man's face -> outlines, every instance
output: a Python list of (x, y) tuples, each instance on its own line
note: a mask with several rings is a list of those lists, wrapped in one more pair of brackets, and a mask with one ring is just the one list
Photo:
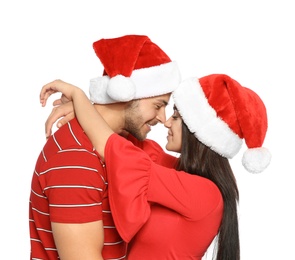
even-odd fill
[(166, 120), (165, 109), (169, 101), (171, 93), (163, 95), (149, 98), (136, 100), (131, 102), (130, 106), (126, 109), (125, 120), (125, 126), (124, 130), (128, 131), (131, 134), (139, 140), (143, 140), (146, 139), (148, 132), (151, 131), (151, 126), (155, 125), (159, 122), (164, 123)]

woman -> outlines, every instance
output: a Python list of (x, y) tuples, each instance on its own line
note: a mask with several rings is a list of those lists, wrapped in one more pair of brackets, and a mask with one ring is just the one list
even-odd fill
[[(267, 119), (265, 106), (257, 94), (247, 88), (241, 86), (238, 82), (223, 74), (213, 74), (200, 79), (192, 78), (184, 81), (173, 94), (175, 105), (174, 113), (165, 124), (168, 129), (167, 150), (179, 152), (181, 156), (173, 161), (157, 144), (150, 140), (139, 142), (130, 137), (131, 142), (113, 133), (103, 119), (93, 108), (83, 91), (76, 87), (61, 81), (55, 81), (44, 86), (41, 91), (40, 100), (43, 106), (50, 95), (56, 92), (62, 92), (62, 102), (72, 100), (77, 118), (99, 154), (106, 163), (109, 181), (109, 194), (111, 207), (116, 226), (123, 239), (129, 243), (128, 259), (201, 259), (217, 234), (216, 260), (240, 259), (237, 205), (239, 194), (235, 178), (227, 158), (232, 158), (240, 149), (244, 138), (249, 150), (244, 154), (243, 164), (249, 172), (260, 172), (268, 166), (271, 157), (268, 151), (262, 147), (267, 128)], [(168, 168), (176, 161), (175, 169)], [(99, 135), (95, 130), (99, 128)]]

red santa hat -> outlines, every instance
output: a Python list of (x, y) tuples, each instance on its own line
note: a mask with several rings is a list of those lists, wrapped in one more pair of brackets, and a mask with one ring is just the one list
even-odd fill
[(203, 143), (222, 156), (228, 158), (234, 157), (240, 150), (244, 139), (248, 148), (244, 154), (242, 160), (242, 164), (249, 172), (256, 173), (262, 172), (269, 164), (271, 159), (271, 154), (266, 148), (262, 147), (265, 138), (268, 125), (267, 120), (267, 113), (264, 103), (256, 93), (248, 88), (241, 86), (238, 82), (226, 75), (222, 74), (212, 74), (199, 79), (195, 78), (191, 78), (184, 81), (179, 86), (173, 93), (174, 102), (185, 123), (191, 132)]
[(135, 99), (152, 97), (172, 92), (179, 84), (181, 80), (179, 70), (176, 62), (172, 61), (165, 52), (154, 43), (146, 36), (141, 35), (126, 35), (121, 37), (108, 39), (104, 39), (94, 42), (93, 47), (97, 56), (101, 61), (104, 67), (103, 76), (90, 80), (90, 100), (95, 103), (101, 104), (105, 104), (117, 102), (125, 102)]

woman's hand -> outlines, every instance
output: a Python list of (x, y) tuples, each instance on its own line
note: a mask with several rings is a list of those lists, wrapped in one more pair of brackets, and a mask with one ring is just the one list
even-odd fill
[(62, 94), (61, 98), (54, 101), (54, 104), (58, 104), (67, 103), (68, 101), (72, 101), (74, 92), (79, 89), (79, 88), (71, 84), (64, 82), (61, 80), (55, 80), (43, 86), (41, 90), (39, 98), (40, 102), (43, 107), (45, 106), (48, 99), (51, 95), (57, 93), (57, 92), (61, 92)]
[[(57, 127), (60, 127), (75, 117), (74, 109), (72, 101), (71, 102), (75, 90), (78, 90), (79, 88), (75, 86), (60, 80), (56, 80), (43, 86), (40, 93), (40, 102), (43, 107), (45, 106), (48, 99), (51, 95), (60, 92), (62, 93), (61, 97), (53, 102), (54, 107), (51, 113), (45, 123), (45, 132), (47, 139), (51, 135), (52, 131), (52, 126), (57, 121)], [(62, 118), (58, 121), (59, 118)]]
[(54, 104), (55, 106), (52, 110), (45, 123), (45, 128), (46, 138), (50, 138), (49, 137), (52, 133), (52, 128), (54, 123), (56, 122), (56, 126), (59, 128), (71, 120), (75, 117), (74, 109), (72, 100), (66, 103), (58, 105), (57, 105), (54, 100), (53, 106)]

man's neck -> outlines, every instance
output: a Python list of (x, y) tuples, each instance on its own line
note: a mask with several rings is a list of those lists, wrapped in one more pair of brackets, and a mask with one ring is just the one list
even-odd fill
[(119, 134), (121, 134), (123, 130), (124, 126), (125, 118), (125, 109), (126, 103), (115, 103), (111, 104), (93, 104), (96, 109), (101, 115), (113, 131)]

